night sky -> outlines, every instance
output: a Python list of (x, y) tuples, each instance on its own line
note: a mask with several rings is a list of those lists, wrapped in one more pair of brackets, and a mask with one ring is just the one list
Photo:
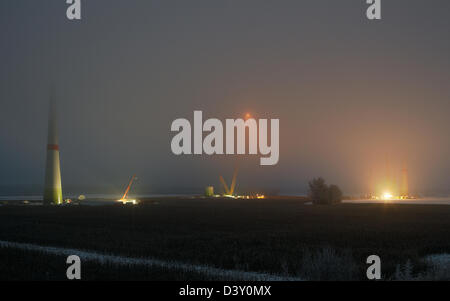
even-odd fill
[[(201, 0), (119, 0), (83, 0), (82, 21), (68, 21), (65, 1), (1, 0), (0, 9), (0, 195), (15, 186), (18, 190), (36, 186), (37, 194), (44, 181), (48, 101), (52, 92), (59, 102), (59, 124), (63, 189), (81, 193), (90, 186), (121, 191), (133, 173), (139, 176), (138, 188), (142, 192), (190, 192), (210, 184), (218, 186), (220, 173), (229, 180), (236, 165), (240, 167), (238, 188), (261, 187), (287, 193), (306, 193), (307, 180), (321, 175), (329, 182), (339, 184), (347, 194), (367, 191), (370, 182), (378, 180), (384, 172), (387, 156), (394, 173), (398, 173), (404, 161), (408, 165), (411, 190), (422, 193), (450, 193), (450, 0), (408, 0), (382, 1), (382, 21), (368, 21), (365, 15), (365, 0), (269, 0)], [(174, 156), (170, 150), (172, 120), (183, 117), (193, 120), (193, 110), (202, 110), (205, 118), (239, 118), (248, 112), (257, 118), (280, 118), (280, 162), (274, 166), (259, 166), (259, 156)]]

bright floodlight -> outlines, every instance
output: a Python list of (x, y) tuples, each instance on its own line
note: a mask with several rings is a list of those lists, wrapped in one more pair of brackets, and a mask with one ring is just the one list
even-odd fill
[(128, 204), (137, 205), (137, 200), (133, 199), (121, 199), (117, 201), (120, 202), (125, 205)]
[(393, 195), (391, 193), (387, 192), (386, 191), (383, 195), (383, 199), (388, 200), (393, 198)]

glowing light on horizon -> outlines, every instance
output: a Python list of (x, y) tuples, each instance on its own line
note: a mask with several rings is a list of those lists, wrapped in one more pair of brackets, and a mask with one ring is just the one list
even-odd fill
[(391, 193), (387, 192), (384, 192), (382, 196), (384, 200), (389, 200), (393, 198), (393, 195)]
[(116, 202), (120, 202), (125, 205), (126, 204), (130, 204), (135, 205), (137, 204), (137, 200), (133, 199), (121, 199)]

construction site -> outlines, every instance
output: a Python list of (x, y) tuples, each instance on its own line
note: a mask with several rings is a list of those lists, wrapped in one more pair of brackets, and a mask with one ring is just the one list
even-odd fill
[[(88, 197), (83, 194), (72, 195), (71, 198), (64, 198), (61, 176), (60, 157), (60, 151), (58, 135), (57, 109), (55, 100), (52, 96), (50, 100), (48, 122), (47, 155), (46, 159), (45, 178), (43, 201), (43, 205), (92, 204), (108, 204), (139, 205), (144, 199), (148, 201), (149, 197), (143, 197), (138, 194), (133, 193), (133, 186), (137, 179), (137, 175), (132, 175), (128, 183), (124, 188), (123, 193), (115, 198), (111, 197), (103, 199)], [(392, 166), (388, 156), (386, 156), (384, 171), (376, 175), (371, 175), (369, 181), (369, 192), (363, 195), (361, 199), (388, 201), (414, 200), (419, 197), (410, 192), (409, 173), (407, 163), (403, 161), (401, 169), (397, 172)], [(204, 191), (200, 191), (187, 197), (194, 197), (210, 199), (224, 198), (229, 199), (263, 199), (267, 198), (274, 199), (285, 198), (287, 197), (273, 196), (268, 197), (265, 193), (259, 192), (248, 192), (239, 188), (238, 182), (239, 166), (236, 164), (230, 181), (228, 182), (223, 175), (218, 175), (216, 183), (205, 186)], [(291, 196), (290, 199), (297, 199), (302, 200), (307, 199), (303, 196)], [(251, 115), (247, 113), (245, 118), (251, 118)], [(168, 196), (167, 199), (173, 199), (173, 196)], [(164, 196), (158, 196), (158, 199), (164, 198)]]
[(419, 197), (410, 192), (409, 171), (406, 161), (402, 163), (400, 170), (396, 170), (392, 168), (389, 158), (386, 155), (386, 161), (384, 171), (376, 177), (372, 174), (370, 175), (369, 184), (369, 192), (363, 196), (363, 198), (377, 200), (389, 201), (390, 200), (411, 200), (416, 199)]

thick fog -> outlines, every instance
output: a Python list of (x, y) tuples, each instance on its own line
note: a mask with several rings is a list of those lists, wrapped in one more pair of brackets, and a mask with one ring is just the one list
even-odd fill
[[(121, 191), (133, 173), (139, 176), (138, 189), (144, 192), (191, 192), (208, 185), (219, 186), (219, 174), (230, 180), (235, 166), (239, 166), (238, 185), (241, 189), (262, 188), (288, 193), (305, 193), (308, 179), (322, 175), (328, 182), (340, 185), (346, 193), (363, 193), (382, 179), (388, 161), (394, 176), (399, 176), (403, 164), (408, 166), (411, 190), (420, 193), (450, 193), (450, 84), (450, 2), (417, 0), (382, 1), (382, 21), (368, 21), (365, 15), (366, 1), (350, 0), (269, 1), (263, 0), (229, 1), (166, 1), (108, 0), (82, 1), (82, 21), (67, 21), (65, 1), (39, 1), (9, 0), (0, 2), (0, 189), (39, 189), (44, 180), (48, 102), (52, 92), (58, 100), (61, 161), (63, 188), (82, 191), (92, 187), (104, 187), (106, 193)], [(171, 122), (179, 117), (193, 120), (193, 110), (202, 110), (205, 118), (242, 118), (247, 112), (256, 118), (278, 118), (280, 122), (280, 160), (276, 166), (259, 166), (259, 156), (175, 156), (171, 151)]]

